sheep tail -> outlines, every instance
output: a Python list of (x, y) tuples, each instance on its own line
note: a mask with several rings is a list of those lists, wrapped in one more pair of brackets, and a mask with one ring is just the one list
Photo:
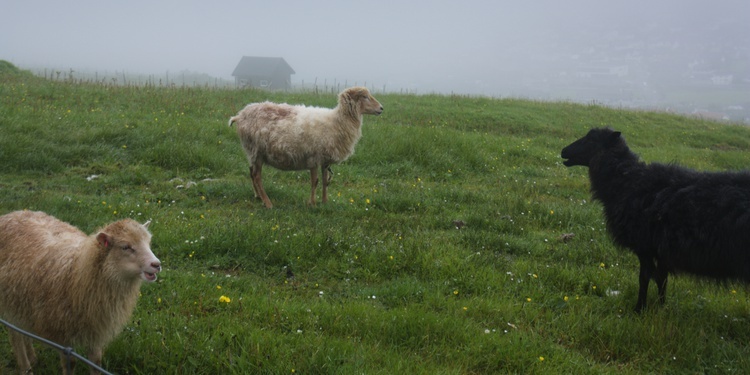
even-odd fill
[(231, 127), (236, 120), (236, 116), (229, 118), (228, 126)]

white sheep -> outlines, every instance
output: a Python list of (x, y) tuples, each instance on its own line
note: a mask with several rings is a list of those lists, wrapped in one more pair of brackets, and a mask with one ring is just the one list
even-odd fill
[[(16, 211), (0, 217), (0, 317), (22, 329), (65, 346), (81, 346), (89, 350), (88, 357), (94, 363), (101, 364), (103, 349), (122, 329), (129, 320), (137, 300), (142, 281), (154, 282), (162, 265), (150, 249), (151, 234), (147, 231), (148, 221), (145, 225), (129, 219), (113, 222), (89, 236), (71, 225), (42, 212)], [(9, 330), (12, 346), (20, 372), (30, 373), (36, 359), (31, 339)], [(66, 357), (61, 353), (61, 362), (66, 373)]]
[(314, 206), (318, 177), (317, 169), (320, 168), (322, 173), (322, 202), (327, 203), (327, 188), (329, 181), (329, 166), (344, 161), (353, 154), (355, 146), (361, 137), (362, 118), (364, 114), (378, 115), (382, 113), (384, 107), (363, 87), (354, 87), (343, 90), (339, 95), (337, 106), (332, 109), (266, 102), (249, 104), (235, 116), (230, 118), (229, 126), (237, 122), (237, 132), (250, 164), (250, 174), (256, 197), (260, 197), (267, 208), (271, 208), (272, 204), (264, 190), (261, 178), (262, 164), (268, 164), (280, 170), (310, 170), (311, 178), (311, 194), (309, 203)]

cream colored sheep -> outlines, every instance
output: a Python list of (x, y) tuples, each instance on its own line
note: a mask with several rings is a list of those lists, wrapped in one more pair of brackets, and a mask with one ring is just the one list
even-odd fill
[[(122, 329), (129, 320), (136, 303), (142, 281), (154, 282), (162, 265), (150, 249), (151, 234), (147, 230), (148, 223), (143, 224), (127, 219), (110, 224), (89, 236), (72, 226), (42, 212), (16, 211), (0, 217), (0, 317), (22, 329), (65, 346), (81, 346), (88, 350), (88, 357), (93, 363), (101, 364), (103, 349)], [(11, 342), (19, 370), (30, 374), (36, 358), (31, 339), (9, 330)], [(64, 372), (65, 357), (61, 354)]]
[(274, 103), (268, 102), (250, 104), (229, 120), (229, 126), (237, 122), (237, 132), (250, 164), (250, 174), (256, 197), (260, 197), (267, 208), (271, 208), (272, 204), (262, 185), (261, 172), (263, 164), (268, 164), (280, 170), (310, 170), (311, 180), (311, 193), (309, 203), (315, 205), (315, 194), (318, 182), (318, 167), (322, 173), (322, 202), (327, 203), (327, 188), (329, 180), (329, 166), (343, 161), (352, 155), (356, 144), (361, 137), (362, 118), (364, 114), (378, 115), (382, 113), (384, 107), (363, 87), (353, 87), (345, 90), (339, 94), (337, 106), (333, 109)]

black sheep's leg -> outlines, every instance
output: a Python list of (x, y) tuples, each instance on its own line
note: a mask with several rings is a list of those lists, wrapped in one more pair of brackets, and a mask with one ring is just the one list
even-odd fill
[(657, 261), (656, 269), (654, 275), (654, 279), (657, 285), (658, 291), (658, 300), (659, 304), (663, 305), (665, 303), (666, 291), (668, 277), (668, 273), (666, 268), (662, 262)]
[(641, 312), (646, 303), (648, 288), (650, 279), (654, 272), (655, 266), (652, 258), (648, 256), (639, 255), (640, 264), (639, 285), (639, 291), (637, 303), (635, 309), (637, 313)]

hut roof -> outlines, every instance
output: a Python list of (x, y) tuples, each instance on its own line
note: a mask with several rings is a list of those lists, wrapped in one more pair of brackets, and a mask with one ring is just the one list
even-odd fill
[(243, 56), (231, 75), (237, 77), (260, 76), (270, 76), (276, 74), (295, 74), (294, 70), (291, 67), (282, 57), (265, 57)]

